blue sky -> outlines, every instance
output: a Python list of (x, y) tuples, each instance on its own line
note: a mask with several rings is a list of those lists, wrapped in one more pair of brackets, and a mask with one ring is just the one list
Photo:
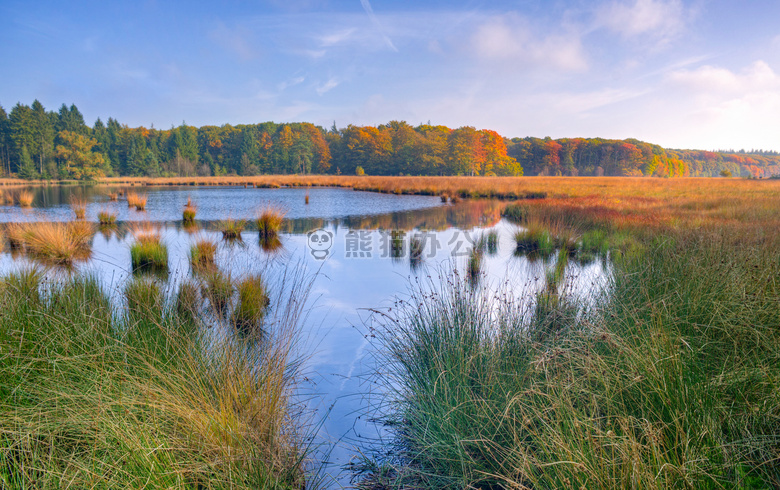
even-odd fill
[(636, 138), (674, 148), (780, 150), (780, 4), (777, 0), (737, 1), (699, 0), (486, 1), (292, 0), (201, 2), (137, 0), (132, 2), (3, 0), (0, 4), (0, 52), (4, 67), (0, 79), (0, 103), (8, 112), (18, 101), (29, 105), (36, 97), (50, 110), (75, 102), (89, 123), (111, 116), (131, 126), (166, 128), (186, 122), (193, 125), (306, 121), (321, 125), (380, 124), (395, 120), (493, 129), (506, 136)]

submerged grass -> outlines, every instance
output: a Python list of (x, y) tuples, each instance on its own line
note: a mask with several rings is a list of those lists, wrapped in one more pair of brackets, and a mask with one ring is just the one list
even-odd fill
[(127, 288), (132, 311), (126, 316), (115, 309), (94, 278), (78, 276), (60, 283), (41, 283), (17, 274), (0, 279), (0, 413), (0, 479), (4, 488), (60, 488), (65, 481), (72, 488), (303, 488), (306, 484), (304, 440), (289, 401), (296, 377), (294, 352), (296, 311), (281, 312), (273, 330), (267, 333), (261, 350), (238, 338), (205, 341), (174, 308), (158, 307), (161, 295), (143, 279), (134, 279)]

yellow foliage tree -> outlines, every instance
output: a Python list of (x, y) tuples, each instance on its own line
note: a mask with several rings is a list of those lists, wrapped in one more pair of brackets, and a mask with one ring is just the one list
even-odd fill
[(57, 135), (62, 144), (57, 145), (55, 154), (57, 158), (63, 161), (65, 166), (65, 170), (69, 178), (80, 180), (92, 180), (105, 176), (101, 166), (106, 162), (100, 153), (96, 153), (91, 150), (97, 145), (96, 140), (71, 131), (62, 131)]

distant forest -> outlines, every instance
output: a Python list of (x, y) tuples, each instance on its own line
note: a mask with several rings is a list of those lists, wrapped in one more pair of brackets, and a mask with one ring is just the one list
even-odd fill
[(105, 123), (100, 118), (89, 128), (77, 107), (62, 105), (58, 111), (47, 111), (37, 99), (30, 107), (19, 103), (8, 113), (0, 105), (0, 174), (28, 179), (71, 179), (88, 180), (106, 176), (202, 176), (280, 174), (459, 175), (502, 175), (659, 176), (664, 177), (729, 175), (747, 177), (768, 177), (780, 174), (780, 153), (770, 152), (672, 150), (633, 139), (611, 140), (596, 138), (505, 138), (494, 131), (463, 127), (455, 129), (427, 124), (412, 126), (404, 122), (392, 121), (379, 127), (350, 125), (340, 129), (334, 124), (329, 130), (309, 123), (278, 124), (271, 122), (255, 124), (193, 127), (185, 124), (165, 130), (141, 127), (131, 128), (110, 117)]

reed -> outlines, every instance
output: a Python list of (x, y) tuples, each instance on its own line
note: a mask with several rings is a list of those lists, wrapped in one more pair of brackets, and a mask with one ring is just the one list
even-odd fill
[(22, 190), (17, 193), (17, 201), (20, 207), (31, 207), (33, 202), (34, 197), (34, 193), (32, 191)]
[(310, 198), (308, 190), (305, 195), (305, 204), (308, 206)]
[(284, 220), (284, 214), (280, 209), (268, 207), (260, 211), (256, 223), (260, 238), (270, 238), (278, 235)]
[(202, 237), (193, 244), (190, 250), (190, 262), (194, 270), (195, 269), (202, 269), (214, 267), (217, 249), (218, 246), (216, 242)]
[(222, 220), (217, 223), (217, 228), (222, 234), (224, 239), (240, 239), (243, 231), (246, 225), (246, 220), (235, 220), (229, 217), (228, 219)]
[(188, 224), (194, 223), (195, 215), (196, 217), (197, 207), (193, 204), (192, 199), (188, 197), (187, 203), (184, 208), (182, 217), (183, 223)]
[(111, 192), (107, 194), (109, 201), (117, 201), (119, 197), (119, 192)]
[(87, 204), (85, 199), (81, 197), (71, 197), (70, 202), (71, 209), (72, 209), (77, 220), (84, 220), (86, 213), (86, 206)]
[(131, 257), (131, 263), (133, 271), (149, 270), (154, 271), (166, 271), (168, 267), (168, 251), (166, 245), (162, 243), (159, 229), (149, 224), (145, 224), (136, 227), (132, 230), (135, 240), (130, 249)]

